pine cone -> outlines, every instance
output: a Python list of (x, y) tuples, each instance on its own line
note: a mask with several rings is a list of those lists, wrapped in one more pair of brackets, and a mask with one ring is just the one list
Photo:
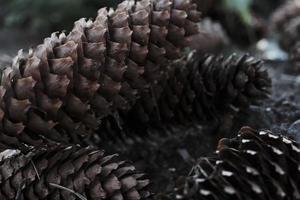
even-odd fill
[(292, 51), (291, 50), (294, 46), (300, 39), (300, 16), (298, 17), (296, 17), (290, 20), (285, 27), (285, 28), (282, 32), (279, 39), (280, 45), (282, 48), (288, 52)]
[(284, 4), (275, 11), (272, 17), (272, 22), (274, 29), (278, 32), (280, 37), (279, 38), (281, 47), (285, 50), (289, 52), (296, 42), (299, 41), (300, 37), (300, 3), (297, 1), (288, 1), (288, 2)]
[(285, 3), (275, 10), (271, 18), (272, 24), (276, 30), (280, 32), (280, 31), (284, 30), (285, 27), (290, 20), (300, 15), (300, 5), (299, 1), (286, 1), (286, 3)]
[(166, 63), (181, 56), (181, 49), (189, 42), (189, 37), (198, 32), (197, 23), (200, 17), (195, 5), (188, 0), (147, 0), (137, 1), (129, 0), (121, 3), (115, 11), (104, 8), (99, 10), (97, 18), (93, 21), (82, 19), (76, 22), (74, 28), (67, 36), (63, 33), (58, 36), (55, 32), (50, 38), (46, 38), (43, 44), (30, 51), (28, 55), (20, 51), (12, 66), (4, 70), (0, 90), (1, 107), (0, 111), (1, 131), (0, 137), (3, 146), (17, 146), (21, 142), (33, 145), (39, 145), (44, 138), (61, 142), (69, 142), (78, 143), (89, 133), (103, 125), (106, 118), (116, 120), (119, 112), (127, 112), (139, 97), (141, 92), (149, 90), (149, 86), (157, 82), (166, 71)]
[(240, 130), (238, 137), (231, 139), (224, 139), (220, 141), (216, 155), (209, 158), (204, 158), (200, 159), (199, 164), (194, 167), (190, 177), (186, 180), (185, 184), (177, 188), (178, 192), (177, 199), (206, 199), (204, 200), (212, 199), (216, 200), (220, 199), (225, 200), (230, 199), (250, 200), (259, 199), (263, 200), (296, 199), (300, 199), (299, 167), (300, 159), (300, 144), (284, 136), (274, 134), (269, 131), (256, 131), (248, 127), (245, 127)]
[(0, 171), (1, 181), (0, 198), (3, 200), (12, 200), (19, 199), (28, 200), (57, 199), (64, 200), (87, 199), (91, 200), (106, 199), (127, 199), (133, 200), (150, 199), (150, 192), (146, 190), (149, 184), (149, 179), (143, 179), (144, 175), (137, 172), (134, 167), (126, 162), (118, 160), (116, 155), (104, 155), (104, 151), (91, 148), (68, 147), (68, 148), (58, 146), (45, 149), (43, 148), (33, 150), (26, 154), (17, 154), (5, 159), (0, 162)]
[(232, 56), (227, 58), (212, 56), (203, 56), (195, 54), (189, 57), (187, 61), (178, 62), (169, 68), (173, 69), (173, 74), (170, 74), (168, 79), (157, 87), (152, 89), (153, 93), (144, 94), (131, 113), (130, 117), (126, 117), (134, 124), (152, 124), (148, 122), (163, 123), (191, 122), (195, 119), (201, 120), (217, 116), (220, 112), (224, 111), (233, 106), (241, 109), (245, 108), (263, 98), (267, 97), (268, 92), (271, 82), (267, 72), (261, 67), (262, 62), (247, 55), (240, 57)]

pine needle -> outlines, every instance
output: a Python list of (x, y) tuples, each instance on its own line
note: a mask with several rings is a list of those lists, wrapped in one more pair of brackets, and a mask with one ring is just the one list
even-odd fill
[(87, 198), (82, 195), (78, 193), (73, 190), (70, 189), (54, 183), (50, 183), (50, 185), (59, 189), (68, 191), (69, 192), (73, 194), (81, 200), (87, 200)]
[(31, 159), (30, 161), (34, 169), (38, 179), (40, 180), (40, 176), (34, 163)]

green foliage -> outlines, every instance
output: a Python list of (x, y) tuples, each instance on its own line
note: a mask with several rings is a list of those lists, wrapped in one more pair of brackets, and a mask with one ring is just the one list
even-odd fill
[(46, 0), (1, 0), (0, 7), (5, 8), (2, 15), (4, 15), (3, 24), (7, 27), (15, 27), (28, 28), (37, 32), (43, 33), (51, 31), (55, 31), (65, 29), (70, 29), (72, 26), (74, 21), (82, 17), (95, 17), (97, 10), (101, 7), (108, 6), (106, 7), (117, 6), (115, 5), (122, 0)]

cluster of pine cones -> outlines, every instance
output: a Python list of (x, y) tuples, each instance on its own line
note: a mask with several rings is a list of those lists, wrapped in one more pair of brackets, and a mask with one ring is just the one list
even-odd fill
[[(201, 158), (189, 176), (180, 178), (173, 190), (157, 196), (151, 192), (150, 181), (151, 177), (137, 171), (131, 163), (118, 158), (118, 154), (108, 155), (100, 148), (104, 144), (117, 144), (149, 137), (150, 129), (179, 124), (187, 126), (194, 123), (202, 123), (218, 119), (226, 112), (244, 110), (268, 97), (271, 85), (271, 81), (261, 61), (248, 55), (240, 56), (233, 55), (228, 57), (209, 55), (204, 55), (198, 51), (191, 51), (194, 35), (199, 34), (201, 17), (196, 3), (189, 0), (125, 0), (115, 9), (101, 8), (95, 20), (79, 19), (69, 34), (61, 33), (54, 33), (41, 44), (27, 52), (19, 51), (12, 64), (1, 71), (0, 98), (0, 148), (4, 150), (0, 163), (0, 198), (4, 200), (74, 199), (89, 200), (104, 199), (123, 200), (140, 200), (157, 198), (176, 199), (242, 199), (260, 199), (264, 200), (300, 199), (300, 189), (297, 171), (299, 171), (300, 145), (291, 139), (265, 131), (255, 131), (248, 127), (242, 128), (237, 138), (221, 140), (215, 154), (207, 158)], [(9, 149), (18, 149), (11, 154)]]

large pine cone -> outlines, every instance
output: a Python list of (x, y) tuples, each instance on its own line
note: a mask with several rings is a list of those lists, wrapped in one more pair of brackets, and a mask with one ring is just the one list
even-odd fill
[(0, 198), (3, 200), (13, 200), (17, 199), (30, 200), (40, 200), (44, 199), (53, 200), (64, 200), (87, 199), (91, 200), (106, 199), (115, 199), (133, 200), (150, 199), (151, 194), (147, 189), (149, 183), (149, 179), (143, 179), (144, 175), (137, 172), (133, 166), (124, 161), (117, 160), (117, 155), (104, 155), (104, 151), (91, 148), (68, 147), (68, 148), (57, 146), (45, 149), (42, 148), (33, 150), (26, 154), (17, 154), (5, 159), (0, 162), (0, 181), (1, 185), (0, 190)]
[(12, 66), (3, 71), (0, 93), (1, 106), (0, 113), (0, 137), (3, 145), (15, 146), (22, 142), (32, 145), (40, 144), (42, 138), (63, 142), (79, 143), (86, 134), (104, 124), (105, 118), (109, 116), (114, 119), (118, 119), (118, 113), (127, 112), (136, 101), (142, 91), (149, 90), (149, 86), (154, 84), (166, 73), (168, 61), (181, 57), (181, 49), (187, 45), (190, 37), (198, 32), (197, 22), (201, 19), (199, 13), (196, 9), (196, 5), (189, 0), (146, 0), (138, 1), (128, 0), (120, 4), (116, 10), (100, 9), (97, 17), (94, 21), (82, 19), (76, 22), (74, 28), (67, 36), (63, 33), (59, 35), (54, 34), (49, 38), (45, 39), (44, 43), (32, 50), (27, 55), (20, 51)]
[(238, 137), (231, 139), (224, 139), (219, 142), (219, 146), (215, 156), (208, 158), (204, 158), (200, 159), (199, 164), (194, 167), (192, 173), (183, 186), (178, 188), (178, 199), (229, 200), (235, 199), (238, 200), (252, 200), (256, 199), (265, 200), (293, 200), (300, 199), (300, 175), (299, 171), (300, 155), (300, 144), (284, 136), (271, 133), (270, 131), (256, 131), (248, 127), (245, 127), (240, 130)]
[(218, 117), (218, 113), (225, 111), (232, 107), (236, 107), (242, 109), (259, 102), (259, 100), (268, 96), (268, 92), (271, 82), (267, 72), (262, 67), (262, 62), (250, 56), (246, 55), (239, 57), (233, 55), (227, 58), (220, 56), (202, 56), (198, 54), (193, 54), (188, 57), (187, 64), (186, 61), (174, 63), (171, 68), (174, 74), (170, 74), (168, 79), (163, 82), (157, 87), (152, 89), (152, 93), (145, 94), (131, 112), (131, 116), (126, 118), (131, 120), (135, 124), (152, 124), (148, 122), (163, 123), (190, 122), (197, 118), (201, 120), (214, 117)]

